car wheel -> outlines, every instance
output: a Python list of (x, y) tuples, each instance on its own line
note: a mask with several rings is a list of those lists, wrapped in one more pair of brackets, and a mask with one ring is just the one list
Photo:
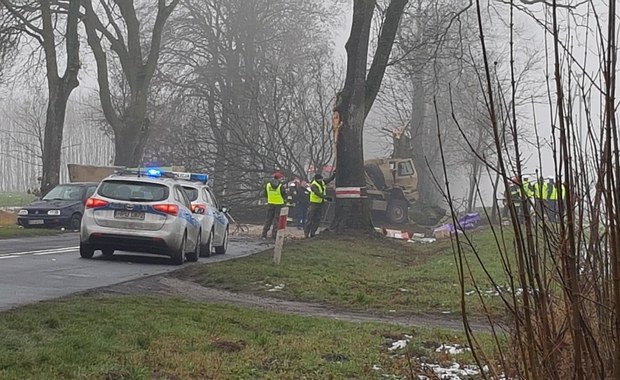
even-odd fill
[(215, 252), (218, 254), (225, 254), (227, 250), (229, 237), (228, 229), (226, 229), (222, 242), (222, 245), (220, 246), (216, 246), (215, 248)]
[(80, 214), (74, 214), (71, 219), (69, 224), (69, 228), (73, 231), (77, 231), (80, 230), (81, 226), (81, 220), (82, 218)]
[(102, 249), (102, 255), (107, 258), (111, 258), (112, 257), (114, 253), (114, 249), (108, 248), (104, 249)]
[(187, 260), (189, 262), (197, 262), (198, 260), (200, 248), (201, 236), (201, 231), (198, 235), (194, 249), (192, 252), (186, 254)]
[(207, 240), (206, 244), (201, 244), (200, 249), (200, 257), (210, 257), (213, 251), (213, 240), (214, 234), (212, 229)]
[(172, 263), (175, 265), (182, 265), (184, 262), (185, 258), (185, 254), (187, 242), (187, 233), (185, 233), (179, 248), (173, 251), (171, 255)]
[(90, 259), (93, 257), (94, 253), (94, 249), (89, 245), (84, 243), (80, 243), (80, 249), (79, 247), (81, 257), (86, 259)]

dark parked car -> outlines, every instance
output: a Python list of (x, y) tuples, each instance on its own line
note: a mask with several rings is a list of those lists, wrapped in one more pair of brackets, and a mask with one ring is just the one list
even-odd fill
[(98, 183), (72, 183), (59, 185), (54, 188), (40, 200), (35, 201), (19, 210), (17, 223), (25, 228), (40, 227), (46, 228), (59, 227), (66, 227), (73, 230), (79, 230), (86, 201), (96, 190)]

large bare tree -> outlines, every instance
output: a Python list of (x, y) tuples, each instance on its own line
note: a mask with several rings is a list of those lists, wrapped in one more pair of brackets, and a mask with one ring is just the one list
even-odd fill
[[(93, 0), (82, 0), (84, 11), (84, 22), (89, 44), (96, 60), (99, 89), (99, 96), (104, 115), (114, 132), (115, 140), (115, 165), (134, 166), (140, 164), (145, 145), (149, 135), (148, 103), (151, 84), (159, 59), (162, 36), (166, 22), (180, 0), (158, 0), (154, 12), (155, 16), (154, 20), (149, 20), (150, 8), (141, 13), (134, 5), (134, 0), (98, 0), (103, 12), (98, 12), (93, 4)], [(129, 91), (124, 103), (119, 107), (114, 106), (109, 76), (109, 57), (106, 51), (108, 45), (118, 60)], [(152, 27), (150, 38), (143, 36), (145, 25)]]
[[(60, 182), (61, 151), (67, 103), (72, 92), (79, 84), (77, 76), (80, 69), (78, 28), (80, 5), (80, 0), (69, 0), (63, 12), (58, 10), (56, 5), (49, 0), (31, 1), (22, 1), (0, 0), (4, 10), (1, 14), (3, 18), (0, 34), (21, 32), (37, 41), (42, 49), (44, 54), (48, 92), (48, 101), (43, 142), (41, 192), (45, 194)], [(63, 40), (66, 51), (64, 65), (59, 65), (59, 40)], [(65, 25), (63, 38), (58, 38), (57, 25)], [(58, 73), (61, 66), (65, 67), (63, 75)]]
[[(375, 0), (355, 0), (353, 8), (353, 16), (350, 36), (346, 44), (347, 60), (348, 58), (346, 78), (343, 89), (338, 95), (334, 115), (334, 124), (337, 129), (337, 167), (336, 182), (338, 187), (365, 187), (365, 181), (363, 149), (363, 131), (365, 120), (378, 94), (389, 59), (400, 22), (408, 0), (391, 0), (382, 14), (382, 25), (377, 37), (375, 52), (369, 70), (367, 66), (373, 18), (377, 4)], [(337, 200), (332, 229), (341, 232), (348, 230), (372, 230), (372, 224), (369, 205), (363, 198), (359, 199), (342, 198)]]

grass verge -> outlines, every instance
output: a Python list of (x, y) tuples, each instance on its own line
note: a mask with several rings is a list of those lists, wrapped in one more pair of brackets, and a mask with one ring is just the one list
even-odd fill
[(29, 237), (46, 236), (53, 236), (61, 234), (63, 232), (57, 229), (29, 229), (21, 228), (17, 226), (0, 226), (0, 240), (4, 239), (19, 238)]
[(21, 193), (0, 193), (0, 207), (20, 207), (25, 205), (35, 200), (36, 198), (34, 195)]
[[(450, 241), (446, 240), (430, 244), (408, 243), (385, 239), (359, 239), (351, 237), (330, 237), (286, 242), (281, 265), (277, 266), (272, 263), (273, 250), (242, 259), (203, 266), (192, 266), (175, 273), (177, 277), (194, 281), (204, 286), (300, 301), (319, 302), (349, 309), (388, 312), (399, 314), (424, 313), (460, 313), (460, 290), (457, 267)], [(502, 266), (493, 235), (489, 229), (470, 233), (475, 245), (480, 253), (481, 260), (494, 278), (504, 278)], [(491, 283), (470, 249), (466, 249), (466, 256), (471, 264), (472, 276), (480, 289), (492, 289)], [(491, 314), (503, 314), (502, 301), (490, 291), (482, 294)], [(467, 296), (469, 313), (481, 316), (485, 311), (477, 295), (469, 291)], [(473, 280), (466, 280), (466, 289), (473, 289)]]
[[(466, 342), (462, 335), (434, 330), (425, 330), (375, 324), (357, 324), (325, 319), (293, 316), (226, 306), (199, 304), (175, 299), (146, 297), (75, 298), (37, 304), (0, 314), (0, 379), (135, 379), (246, 378), (284, 379), (375, 378), (385, 376), (409, 377), (411, 373), (429, 373), (422, 363), (472, 363), (471, 353), (451, 354), (435, 351), (440, 344), (462, 344)], [(393, 349), (396, 341), (410, 339), (405, 349)], [(488, 337), (482, 337), (483, 344), (492, 345)]]

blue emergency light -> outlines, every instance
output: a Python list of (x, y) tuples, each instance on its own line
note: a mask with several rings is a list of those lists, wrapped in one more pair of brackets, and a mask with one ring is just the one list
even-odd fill
[(150, 177), (153, 177), (158, 178), (162, 176), (162, 171), (158, 169), (152, 168), (151, 168), (146, 171), (146, 175)]

